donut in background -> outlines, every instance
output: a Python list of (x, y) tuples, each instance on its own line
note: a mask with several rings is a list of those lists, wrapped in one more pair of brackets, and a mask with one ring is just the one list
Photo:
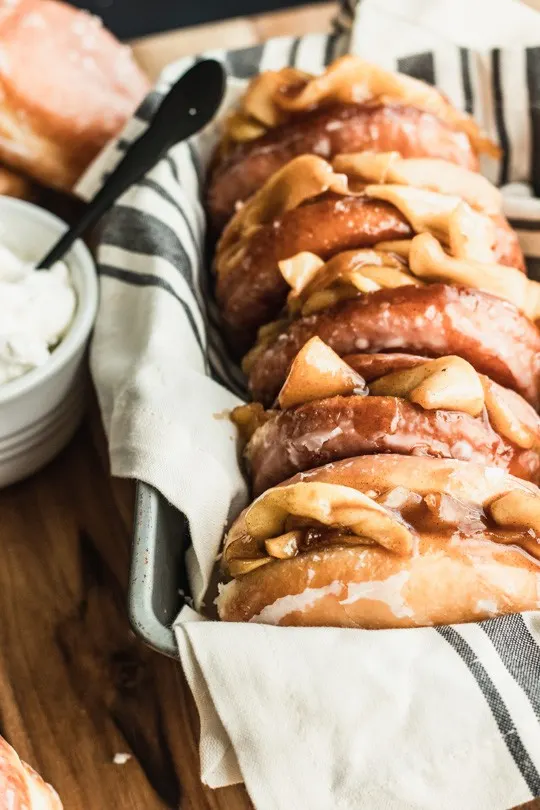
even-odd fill
[(69, 192), (92, 160), (109, 140), (117, 134), (148, 90), (148, 81), (136, 64), (128, 47), (119, 43), (103, 26), (98, 18), (56, 0), (0, 0), (0, 160), (5, 166), (27, 175), (41, 184)]
[(20, 759), (16, 751), (0, 736), (0, 810), (62, 810), (62, 804), (55, 790), (41, 778), (41, 776), (28, 765)]

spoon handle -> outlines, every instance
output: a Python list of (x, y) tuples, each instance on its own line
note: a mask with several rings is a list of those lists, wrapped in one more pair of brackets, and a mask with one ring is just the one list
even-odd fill
[[(147, 130), (131, 145), (79, 219), (60, 239), (37, 265), (37, 269), (47, 269), (67, 252), (75, 240), (100, 219), (120, 195), (152, 168), (168, 149), (199, 131), (213, 116), (222, 100), (225, 84), (225, 76), (222, 66), (213, 60), (206, 60), (198, 63), (179, 79), (164, 98)], [(202, 82), (205, 93), (202, 100), (199, 95), (203, 92)]]
[(160, 133), (152, 128), (144, 133), (133, 145), (107, 179), (105, 183), (85, 210), (80, 218), (59, 240), (39, 263), (38, 269), (45, 269), (50, 267), (66, 253), (76, 239), (82, 236), (86, 230), (96, 223), (111, 206), (117, 198), (142, 176), (160, 157), (166, 146), (158, 150), (155, 142)]

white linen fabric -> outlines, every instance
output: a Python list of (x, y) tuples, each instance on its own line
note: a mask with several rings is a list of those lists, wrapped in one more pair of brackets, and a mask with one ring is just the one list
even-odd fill
[[(281, 38), (243, 51), (206, 53), (224, 62), (230, 74), (227, 96), (217, 121), (188, 143), (179, 145), (119, 201), (104, 223), (98, 254), (101, 300), (91, 353), (91, 365), (109, 443), (112, 473), (149, 482), (188, 518), (192, 544), (188, 554), (188, 569), (196, 610), (185, 607), (174, 625), (181, 661), (198, 706), (201, 722), (201, 774), (211, 788), (244, 781), (257, 810), (432, 810), (503, 810), (540, 795), (540, 614), (514, 615), (477, 624), (412, 630), (376, 631), (224, 624), (204, 619), (204, 600), (225, 526), (246, 501), (246, 486), (238, 464), (234, 430), (225, 415), (244, 395), (244, 379), (225, 351), (212, 298), (201, 194), (209, 155), (218, 138), (219, 122), (255, 71), (292, 64), (316, 72), (346, 49), (438, 85), (457, 105), (472, 112), (505, 152), (502, 161), (484, 161), (483, 171), (504, 187), (506, 213), (520, 234), (533, 276), (540, 269), (540, 174), (540, 46), (540, 15), (511, 0), (367, 0), (343, 3), (333, 34)], [(102, 153), (78, 186), (80, 195), (90, 199), (132, 140), (143, 132), (169, 85), (195, 61), (190, 57), (169, 67), (121, 136)]]

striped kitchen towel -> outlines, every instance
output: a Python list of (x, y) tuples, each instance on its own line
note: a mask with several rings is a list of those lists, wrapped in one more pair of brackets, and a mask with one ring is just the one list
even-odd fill
[[(108, 439), (113, 474), (148, 481), (189, 518), (192, 543), (187, 562), (197, 612), (185, 607), (175, 625), (180, 657), (201, 714), (201, 777), (212, 788), (244, 780), (257, 810), (432, 810), (505, 810), (540, 794), (540, 614), (517, 615), (463, 626), (377, 632), (323, 628), (287, 628), (219, 623), (205, 619), (204, 600), (226, 523), (244, 504), (247, 490), (238, 465), (234, 431), (224, 415), (243, 397), (244, 379), (225, 351), (212, 294), (201, 194), (208, 158), (217, 140), (220, 120), (245, 87), (246, 79), (259, 70), (292, 64), (314, 73), (346, 49), (437, 84), (458, 105), (471, 111), (505, 151), (501, 162), (484, 161), (484, 173), (504, 185), (506, 212), (519, 231), (533, 273), (540, 259), (540, 164), (540, 18), (535, 12), (509, 0), (364, 0), (357, 7), (349, 0), (341, 8), (333, 34), (282, 38), (243, 51), (205, 53), (223, 61), (229, 73), (227, 96), (217, 121), (189, 143), (177, 145), (142, 181), (125, 193), (104, 222), (98, 256), (102, 298), (92, 346), (92, 369)], [(168, 87), (194, 60), (189, 57), (169, 67), (119, 139), (103, 152), (79, 186), (80, 195), (90, 199), (130, 142), (143, 132)]]

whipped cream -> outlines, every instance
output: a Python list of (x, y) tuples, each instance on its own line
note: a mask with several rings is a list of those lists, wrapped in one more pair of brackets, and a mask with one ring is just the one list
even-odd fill
[(4, 246), (0, 245), (0, 385), (23, 375), (32, 369), (44, 365), (66, 333), (73, 319), (77, 301), (69, 270), (64, 262), (58, 262), (49, 270), (36, 271), (31, 263), (21, 259)]

